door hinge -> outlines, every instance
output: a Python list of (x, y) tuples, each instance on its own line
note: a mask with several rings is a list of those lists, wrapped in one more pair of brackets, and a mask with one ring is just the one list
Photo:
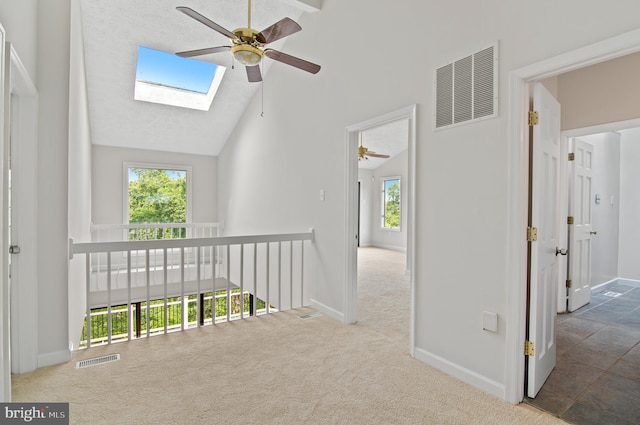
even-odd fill
[(568, 161), (574, 161), (575, 159), (575, 154), (573, 153), (568, 153)]
[(530, 242), (537, 241), (537, 228), (535, 227), (528, 227), (527, 230), (527, 241)]
[(539, 121), (539, 115), (538, 111), (529, 111), (528, 118), (528, 124), (529, 126), (533, 126), (538, 125)]
[(572, 280), (568, 279), (570, 280), (566, 280), (566, 288), (571, 288), (572, 286)]
[(572, 225), (574, 224), (574, 217), (572, 216), (568, 216), (567, 219), (567, 224)]
[(527, 356), (533, 356), (534, 354), (534, 343), (530, 341), (525, 341), (524, 346), (524, 354)]

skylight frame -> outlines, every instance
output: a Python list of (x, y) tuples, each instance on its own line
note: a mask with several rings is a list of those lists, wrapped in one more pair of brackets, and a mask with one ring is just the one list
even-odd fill
[[(198, 61), (194, 59), (179, 57), (173, 54), (141, 46), (138, 50), (138, 55), (134, 93), (134, 100), (199, 110), (208, 111), (219, 88), (226, 71), (226, 67), (208, 62)], [(154, 64), (154, 66), (163, 66), (167, 69), (150, 69), (149, 75), (158, 75), (162, 72), (175, 72), (182, 71), (186, 68), (191, 68), (190, 72), (202, 72), (206, 69), (212, 71), (212, 76), (207, 78), (211, 78), (207, 93), (201, 92), (196, 88), (192, 89), (184, 85), (185, 79), (189, 79), (189, 75), (172, 75), (182, 81), (183, 87), (172, 86), (166, 80), (152, 76), (148, 79), (140, 79), (142, 67), (151, 65), (147, 62), (154, 61), (145, 56), (150, 53), (156, 58), (168, 61), (160, 64)], [(199, 74), (198, 79), (203, 77)]]

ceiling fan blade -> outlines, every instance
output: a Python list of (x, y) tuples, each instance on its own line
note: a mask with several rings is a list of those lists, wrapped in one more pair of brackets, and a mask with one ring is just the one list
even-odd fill
[(255, 36), (258, 42), (265, 44), (270, 43), (282, 38), (288, 36), (301, 30), (302, 29), (299, 24), (287, 17), (286, 17), (267, 28), (263, 30)]
[(174, 53), (178, 56), (183, 57), (191, 57), (217, 53), (225, 51), (225, 52), (230, 50), (232, 46), (220, 46), (218, 47), (206, 48), (187, 51), (180, 52)]
[(274, 60), (293, 66), (297, 68), (311, 73), (316, 74), (321, 68), (320, 66), (307, 61), (284, 53), (273, 49), (265, 49), (264, 54), (268, 57)]
[(249, 83), (250, 82), (258, 82), (262, 81), (262, 78), (260, 69), (259, 65), (256, 65), (252, 66), (245, 66), (246, 70)]
[(370, 152), (365, 153), (365, 156), (380, 158), (390, 158), (390, 155), (373, 153), (374, 152), (368, 151)]
[(198, 21), (231, 39), (238, 39), (238, 37), (232, 32), (219, 25), (200, 14), (192, 9), (188, 7), (183, 6), (179, 6), (175, 8), (181, 12), (194, 19)]

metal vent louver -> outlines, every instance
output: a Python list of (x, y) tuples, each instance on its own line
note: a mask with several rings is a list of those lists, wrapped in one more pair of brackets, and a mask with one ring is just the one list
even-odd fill
[(498, 116), (498, 86), (497, 82), (498, 68), (498, 48), (497, 43), (493, 45), (435, 70), (435, 128), (438, 129), (482, 119)]
[(76, 369), (79, 369), (97, 365), (106, 363), (116, 361), (120, 359), (120, 354), (112, 354), (104, 356), (90, 359), (79, 361), (76, 364)]

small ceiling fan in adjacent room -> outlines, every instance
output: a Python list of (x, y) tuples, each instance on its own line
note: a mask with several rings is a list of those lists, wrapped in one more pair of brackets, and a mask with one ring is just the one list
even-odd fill
[(370, 156), (371, 157), (378, 158), (384, 158), (382, 159), (390, 158), (390, 155), (377, 153), (373, 151), (371, 151), (363, 145), (362, 138), (362, 133), (360, 133), (360, 145), (358, 149), (358, 160), (368, 160)]
[(301, 30), (301, 26), (287, 16), (264, 30), (260, 31), (251, 28), (251, 0), (248, 0), (248, 24), (246, 28), (238, 28), (232, 31), (228, 30), (188, 7), (180, 6), (175, 9), (198, 21), (230, 39), (232, 46), (220, 46), (180, 52), (175, 54), (182, 57), (190, 57), (230, 51), (235, 59), (245, 65), (249, 82), (262, 82), (262, 77), (259, 64), (264, 56), (308, 72), (315, 74), (322, 68), (318, 65), (273, 49), (263, 47), (268, 44), (297, 32)]

